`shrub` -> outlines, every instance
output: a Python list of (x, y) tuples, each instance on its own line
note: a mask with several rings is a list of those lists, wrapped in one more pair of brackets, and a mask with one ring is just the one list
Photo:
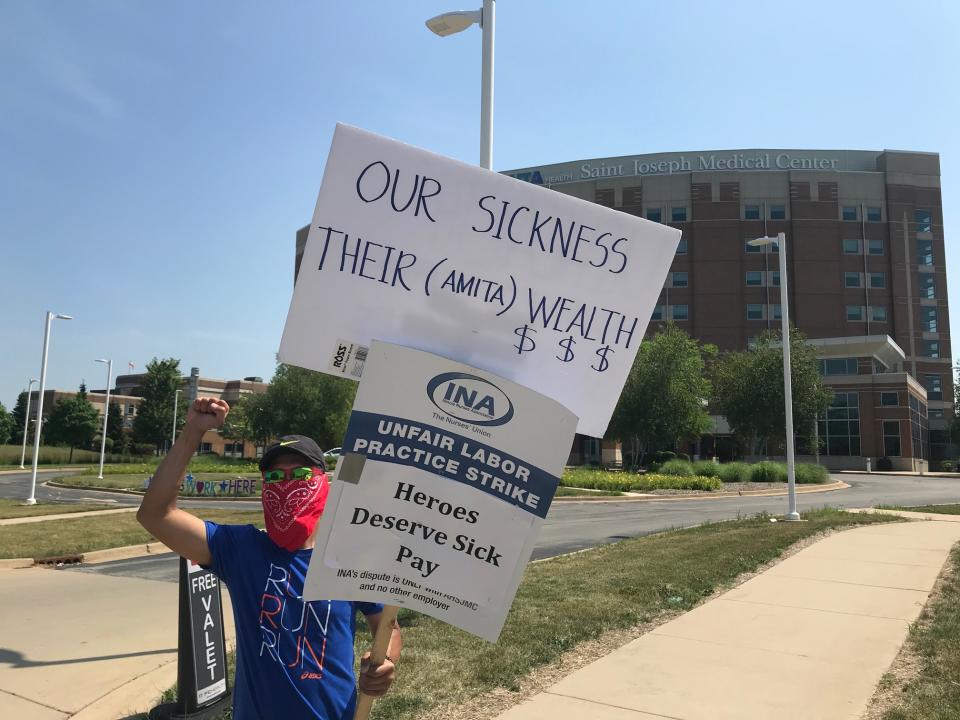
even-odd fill
[(134, 443), (131, 448), (132, 455), (139, 457), (146, 457), (155, 454), (156, 447), (151, 443)]
[(709, 460), (703, 460), (692, 463), (693, 474), (705, 477), (720, 477), (720, 470), (721, 466), (719, 464)]
[(655, 452), (646, 454), (641, 460), (641, 464), (645, 467), (657, 466), (658, 467), (671, 460), (676, 459), (676, 454), (670, 451), (657, 451)]
[(891, 460), (887, 457), (882, 457), (877, 460), (876, 467), (877, 471), (889, 471), (893, 470), (893, 465)]
[(719, 477), (724, 482), (749, 482), (751, 474), (751, 465), (741, 462), (733, 462), (720, 465)]
[(685, 477), (690, 477), (695, 474), (693, 467), (689, 461), (678, 459), (674, 459), (666, 462), (659, 468), (659, 473), (665, 475), (669, 475)]
[(689, 462), (690, 460), (690, 456), (686, 453), (681, 452), (676, 455), (678, 459), (683, 460)]
[(783, 464), (767, 461), (763, 461), (752, 466), (750, 476), (750, 482), (757, 482), (770, 483), (777, 482), (787, 482), (787, 472), (785, 464)]
[(946, 472), (953, 472), (955, 469), (955, 462), (951, 460), (943, 460), (940, 464), (941, 471)]
[(829, 481), (829, 474), (825, 467), (816, 464), (806, 463), (801, 463), (796, 465), (795, 470), (795, 479), (798, 484), (820, 484)]
[(683, 476), (650, 474), (642, 475), (620, 472), (616, 473), (578, 468), (565, 471), (561, 481), (562, 486), (593, 489), (640, 492), (661, 489), (718, 490), (723, 485), (715, 478), (696, 476)]

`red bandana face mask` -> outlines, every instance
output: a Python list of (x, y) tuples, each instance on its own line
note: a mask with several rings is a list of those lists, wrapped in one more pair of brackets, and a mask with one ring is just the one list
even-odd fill
[(323, 511), (329, 490), (328, 478), (323, 471), (315, 468), (315, 474), (307, 479), (264, 483), (262, 494), (262, 502), (267, 533), (274, 543), (292, 552), (301, 549), (308, 538), (312, 533)]

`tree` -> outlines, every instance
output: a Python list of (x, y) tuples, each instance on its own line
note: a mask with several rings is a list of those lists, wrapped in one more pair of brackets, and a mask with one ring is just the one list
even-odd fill
[[(226, 439), (243, 444), (248, 440), (254, 439), (254, 435), (247, 410), (253, 395), (244, 395), (231, 409), (221, 430), (221, 435)], [(241, 444), (241, 458), (243, 452)]]
[(251, 432), (256, 439), (263, 439), (289, 434), (301, 434), (313, 437), (321, 447), (329, 448), (342, 444), (357, 385), (353, 382), (325, 374), (288, 365), (279, 364), (267, 392), (258, 396), (251, 396), (249, 403), (244, 409), (251, 426)]
[(0, 403), (0, 445), (6, 444), (12, 437), (14, 433), (15, 422), (12, 414), (6, 411), (6, 409), (2, 403)]
[(53, 407), (49, 416), (44, 423), (44, 432), (48, 443), (55, 445), (66, 445), (70, 447), (69, 462), (72, 462), (74, 448), (89, 448), (101, 425), (101, 416), (87, 398), (85, 385), (81, 384), (79, 393), (71, 398), (59, 400)]
[[(759, 441), (773, 439), (783, 441), (786, 435), (783, 377), (783, 354), (778, 333), (764, 333), (751, 350), (726, 353), (715, 365), (713, 379), (716, 402), (735, 434), (754, 452)], [(805, 336), (794, 328), (790, 332), (791, 374), (794, 432), (813, 446), (816, 418), (825, 412), (831, 403), (832, 392), (823, 386), (818, 362), (813, 348), (804, 342)]]
[(661, 332), (641, 344), (609, 426), (607, 437), (628, 441), (633, 466), (637, 465), (643, 453), (656, 447), (675, 447), (680, 441), (696, 439), (710, 428), (710, 422), (704, 405), (711, 394), (711, 386), (705, 375), (705, 361), (717, 353), (713, 346), (702, 346), (673, 324), (668, 324)]
[(14, 422), (12, 442), (17, 443), (23, 443), (24, 424), (26, 419), (27, 392), (21, 392), (18, 396), (16, 403), (11, 413)]
[[(178, 359), (170, 358), (160, 360), (153, 358), (147, 365), (147, 371), (139, 390), (143, 398), (133, 425), (133, 438), (135, 442), (152, 444), (159, 452), (169, 440), (173, 429), (173, 408), (176, 389), (181, 389), (182, 379)], [(187, 403), (182, 397), (177, 407), (177, 426), (182, 425)]]
[(124, 426), (124, 418), (120, 405), (115, 402), (110, 402), (107, 427), (107, 440), (112, 452), (117, 453), (121, 453), (126, 452), (129, 448), (130, 440), (129, 433)]

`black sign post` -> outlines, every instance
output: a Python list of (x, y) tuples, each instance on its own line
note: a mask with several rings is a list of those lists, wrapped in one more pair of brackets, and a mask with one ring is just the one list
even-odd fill
[(149, 715), (152, 720), (189, 718), (198, 720), (219, 717), (231, 704), (226, 672), (226, 650), (219, 578), (190, 561), (181, 557), (180, 562), (179, 600), (178, 674), (177, 701), (157, 706)]

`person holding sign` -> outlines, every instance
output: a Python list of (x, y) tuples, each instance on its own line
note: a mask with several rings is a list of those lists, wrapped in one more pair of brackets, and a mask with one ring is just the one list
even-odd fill
[[(226, 401), (200, 397), (191, 406), (182, 432), (158, 468), (137, 513), (138, 522), (171, 549), (211, 570), (229, 587), (236, 625), (236, 675), (233, 717), (237, 720), (284, 718), (309, 718), (319, 720), (345, 720), (353, 717), (356, 700), (353, 652), (356, 610), (362, 611), (372, 632), (376, 634), (384, 606), (373, 603), (327, 600), (303, 601), (303, 585), (312, 553), (317, 522), (324, 508), (329, 488), (322, 452), (314, 441), (304, 436), (286, 436), (268, 447), (259, 463), (263, 479), (262, 499), (266, 533), (251, 525), (237, 526), (205, 522), (177, 507), (178, 487), (205, 431), (221, 427), (230, 409)], [(360, 691), (375, 698), (385, 693), (391, 685), (401, 647), (399, 627), (395, 621), (385, 661), (373, 668), (368, 653), (361, 659)]]

